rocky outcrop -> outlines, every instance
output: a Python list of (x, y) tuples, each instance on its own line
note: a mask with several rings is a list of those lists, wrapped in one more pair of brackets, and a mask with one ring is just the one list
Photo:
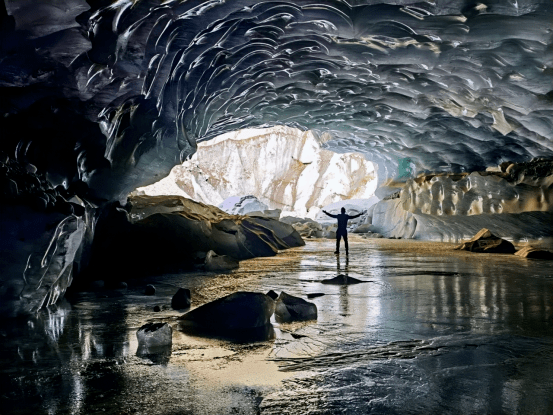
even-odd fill
[(455, 249), (473, 252), (492, 253), (515, 253), (515, 246), (510, 242), (493, 235), (488, 229), (483, 228), (471, 239), (463, 243)]
[[(368, 198), (373, 195), (376, 187), (376, 174), (374, 166), (361, 155), (353, 153), (337, 154), (323, 149), (312, 133), (285, 127), (245, 130), (200, 143), (197, 152), (190, 160), (173, 169), (169, 177), (154, 185), (138, 190), (149, 195), (171, 194), (175, 193), (207, 204), (218, 205), (229, 213), (244, 214), (253, 209), (247, 206), (248, 196), (239, 199), (238, 195), (252, 195), (258, 198), (261, 206), (254, 210), (279, 209), (300, 216), (314, 218), (322, 207), (338, 200), (356, 198)], [(175, 190), (174, 182), (180, 190)]]
[(539, 248), (530, 246), (527, 246), (514, 253), (515, 255), (523, 258), (538, 259), (542, 259), (553, 260), (553, 252), (549, 250)]
[(317, 309), (316, 305), (301, 298), (290, 295), (282, 291), (276, 301), (275, 312), (275, 318), (277, 322), (305, 321), (317, 319)]
[(243, 330), (254, 329), (266, 326), (270, 324), (270, 319), (275, 309), (275, 301), (265, 294), (252, 292), (237, 292), (201, 306), (183, 315), (179, 319), (180, 328), (193, 328), (216, 332), (223, 332), (235, 330)]

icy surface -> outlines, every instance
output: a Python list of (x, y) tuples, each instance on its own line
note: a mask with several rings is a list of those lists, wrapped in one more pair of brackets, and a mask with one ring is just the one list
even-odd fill
[[(56, 309), (47, 310), (27, 320), (16, 320), (0, 325), (3, 352), (0, 356), (0, 406), (5, 414), (34, 413), (138, 413), (159, 414), (192, 412), (199, 415), (237, 413), (330, 415), (338, 413), (457, 414), (527, 414), (548, 413), (553, 392), (552, 262), (484, 254), (450, 251), (451, 245), (401, 241), (357, 241), (350, 237), (350, 258), (333, 256), (334, 242), (309, 242), (305, 247), (287, 251), (278, 257), (249, 260), (231, 276), (208, 277), (196, 274), (175, 274), (145, 281), (159, 287), (155, 297), (142, 296), (142, 285), (130, 285), (123, 295), (109, 291), (81, 294)], [(167, 322), (176, 328), (175, 319), (182, 313), (168, 308), (157, 314), (151, 311), (154, 305), (169, 304), (176, 286), (190, 286), (195, 307), (239, 290), (266, 292), (271, 289), (304, 298), (309, 292), (326, 294), (309, 300), (317, 305), (319, 320), (305, 323), (275, 324), (276, 340), (238, 343), (190, 335), (174, 329), (171, 356), (135, 356), (138, 349), (136, 330), (147, 322)], [(346, 286), (324, 285), (321, 281), (343, 273), (367, 282)]]
[[(359, 154), (349, 153), (339, 154), (323, 149), (314, 135), (294, 128), (276, 127), (267, 129), (249, 129), (223, 135), (212, 140), (200, 143), (197, 151), (190, 160), (174, 168), (168, 177), (150, 186), (137, 189), (139, 194), (155, 195), (178, 194), (207, 204), (218, 205), (229, 213), (243, 214), (250, 210), (260, 211), (268, 209), (280, 209), (287, 215), (314, 218), (325, 205), (345, 199), (367, 199), (373, 196), (377, 183), (377, 175), (373, 164)], [(263, 204), (257, 208), (232, 208), (242, 195), (253, 195)], [(225, 209), (221, 203), (230, 204)]]

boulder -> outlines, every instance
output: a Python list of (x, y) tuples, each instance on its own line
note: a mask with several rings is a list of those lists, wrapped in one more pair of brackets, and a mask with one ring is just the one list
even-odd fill
[(458, 246), (454, 249), (465, 250), (473, 252), (496, 253), (515, 253), (515, 246), (510, 242), (493, 235), (487, 228), (482, 228), (474, 237)]
[(382, 234), (374, 232), (369, 232), (362, 235), (362, 236), (367, 239), (373, 239), (384, 238), (384, 236)]
[(323, 293), (309, 293), (305, 296), (307, 296), (307, 298), (314, 298), (326, 295)]
[(337, 285), (349, 285), (361, 283), (366, 282), (343, 274), (339, 274), (339, 275), (333, 278), (324, 280), (321, 281), (322, 284)]
[(255, 196), (251, 195), (245, 196), (236, 196), (230, 197), (224, 200), (218, 207), (222, 210), (230, 214), (235, 215), (243, 215), (247, 214), (251, 212), (257, 212), (264, 211), (268, 210), (268, 206), (262, 202), (258, 200)]
[(250, 292), (237, 292), (201, 306), (181, 316), (179, 321), (182, 328), (198, 328), (210, 331), (217, 331), (242, 330), (258, 328), (270, 324), (270, 318), (275, 309), (275, 302), (268, 296), (262, 293)]
[(172, 298), (171, 305), (173, 309), (182, 309), (189, 308), (191, 304), (191, 294), (189, 289), (183, 288), (179, 288), (178, 290)]
[(233, 258), (229, 256), (225, 255), (217, 255), (214, 251), (210, 250), (206, 255), (205, 264), (205, 270), (211, 272), (215, 272), (228, 271), (239, 267), (239, 262)]
[(145, 295), (154, 295), (156, 291), (155, 287), (151, 284), (147, 284), (149, 285), (146, 285), (144, 292)]
[(355, 233), (367, 233), (371, 231), (371, 224), (365, 223), (367, 224), (363, 224), (355, 228), (352, 232)]
[(157, 348), (171, 346), (172, 344), (172, 329), (170, 325), (166, 323), (147, 323), (141, 327), (136, 333), (140, 350), (146, 353), (150, 352)]
[(298, 297), (292, 296), (282, 291), (276, 302), (275, 313), (276, 322), (304, 321), (317, 319), (317, 308), (315, 304)]
[(547, 250), (534, 247), (530, 246), (526, 246), (520, 250), (515, 253), (515, 255), (525, 258), (538, 259), (546, 259), (553, 260), (553, 252)]

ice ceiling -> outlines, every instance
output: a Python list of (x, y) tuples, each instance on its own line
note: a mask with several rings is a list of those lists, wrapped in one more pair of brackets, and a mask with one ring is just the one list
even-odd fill
[[(104, 193), (104, 197), (155, 181), (195, 150), (196, 143), (236, 129), (281, 124), (315, 131), (329, 149), (339, 152), (359, 152), (380, 165), (379, 175), (394, 177), (399, 160), (409, 157), (420, 170), (470, 171), (506, 161), (524, 161), (536, 156), (553, 156), (553, 4), (550, 0), (436, 1), (423, 2), (358, 0), (344, 1), (269, 1), (251, 0), (175, 1), (141, 0), (100, 1), (68, 0), (59, 1), (5, 0), (3, 40), (0, 81), (4, 102), (1, 106), (11, 132), (20, 123), (27, 132), (5, 140), (17, 154), (57, 177), (86, 182), (92, 189), (107, 189), (106, 184), (118, 180), (122, 185)], [(28, 120), (48, 107), (56, 117), (81, 115), (87, 120), (77, 125), (74, 120), (56, 124), (64, 133), (33, 132)], [(71, 138), (71, 126), (87, 130), (77, 138)], [(72, 160), (66, 169), (59, 167), (61, 158)], [(51, 153), (51, 162), (37, 159)]]

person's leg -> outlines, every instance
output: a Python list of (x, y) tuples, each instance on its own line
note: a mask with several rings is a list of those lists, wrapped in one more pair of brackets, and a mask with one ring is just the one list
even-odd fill
[(339, 252), (340, 240), (342, 236), (340, 233), (337, 233), (336, 236), (336, 249), (335, 254), (338, 254)]
[(347, 256), (349, 252), (348, 242), (347, 233), (343, 235), (345, 247), (346, 253)]

